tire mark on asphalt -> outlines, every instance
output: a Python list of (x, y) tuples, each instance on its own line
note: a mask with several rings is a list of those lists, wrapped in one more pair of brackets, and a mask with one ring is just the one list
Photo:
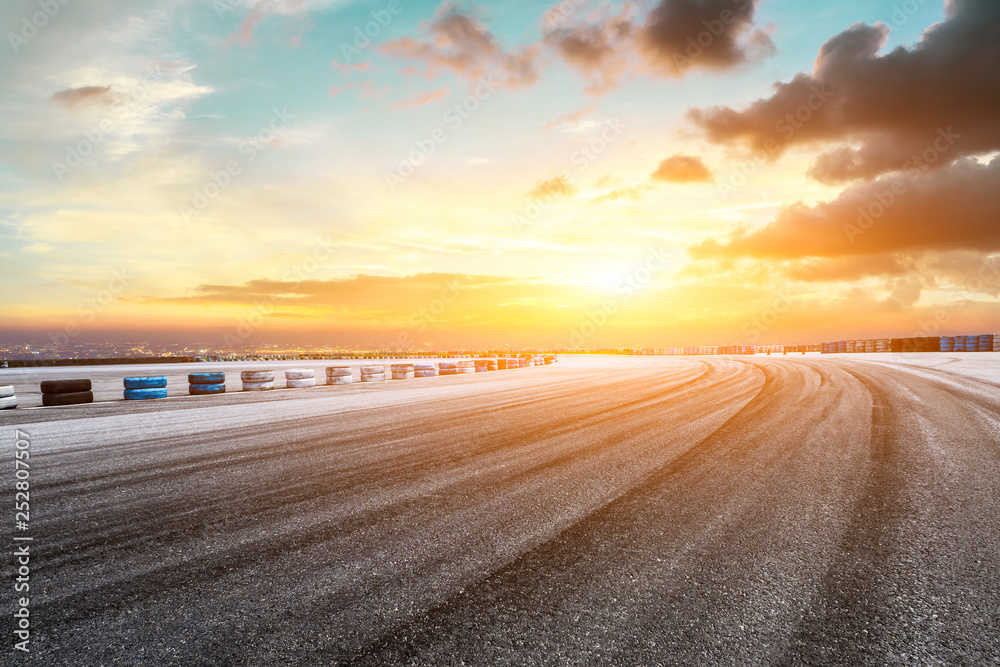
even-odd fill
[(899, 641), (889, 633), (895, 627), (889, 595), (903, 592), (886, 590), (886, 575), (893, 567), (903, 525), (914, 514), (906, 505), (902, 490), (904, 483), (897, 467), (901, 456), (900, 445), (892, 435), (892, 422), (899, 418), (887, 391), (869, 378), (849, 368), (841, 367), (867, 389), (872, 398), (869, 470), (863, 473), (867, 478), (864, 492), (851, 511), (851, 521), (838, 547), (839, 554), (824, 576), (817, 595), (805, 613), (778, 665), (821, 664), (885, 664), (899, 658), (887, 651)]
[[(704, 437), (621, 495), (595, 509), (514, 560), (465, 585), (461, 591), (429, 609), (414, 621), (397, 626), (366, 648), (363, 654), (345, 655), (338, 650), (323, 649), (310, 658), (373, 664), (400, 664), (430, 653), (435, 656), (430, 660), (442, 659), (444, 655), (432, 653), (432, 647), (441, 636), (463, 635), (469, 628), (468, 619), (495, 610), (510, 610), (522, 604), (518, 598), (532, 588), (543, 586), (544, 579), (585, 566), (588, 556), (586, 546), (601, 551), (597, 534), (611, 532), (608, 542), (616, 545), (629, 536), (624, 529), (616, 531), (615, 524), (646, 496), (658, 493), (668, 482), (689, 477), (692, 470), (705, 467), (707, 461), (733, 445), (724, 445), (718, 434), (755, 412), (768, 397), (767, 391), (775, 381), (772, 369), (744, 363), (746, 367), (762, 374), (764, 380), (738, 411)], [(481, 658), (466, 644), (460, 659), (477, 663)], [(492, 618), (476, 626), (503, 629), (503, 624)], [(697, 519), (676, 515), (673, 520), (685, 524)], [(682, 484), (690, 489), (695, 481)]]
[[(95, 615), (102, 606), (110, 602), (120, 605), (139, 600), (196, 581), (210, 580), (231, 569), (225, 566), (239, 560), (239, 553), (250, 549), (263, 558), (278, 560), (283, 553), (316, 546), (335, 537), (342, 537), (354, 532), (359, 532), (372, 523), (391, 523), (394, 517), (408, 509), (409, 503), (396, 503), (393, 508), (357, 519), (339, 519), (332, 525), (326, 523), (293, 533), (293, 539), (276, 542), (271, 538), (261, 539), (258, 543), (241, 544), (232, 549), (233, 553), (214, 553), (197, 566), (186, 564), (157, 568), (143, 574), (142, 594), (128, 595), (117, 582), (97, 587), (39, 605), (39, 613), (47, 613), (55, 624), (60, 624), (60, 609), (74, 609), (62, 621), (70, 623)], [(188, 527), (187, 533), (163, 533), (164, 518), (161, 514), (128, 524), (138, 542), (151, 542), (158, 548), (187, 537), (196, 537), (211, 526), (189, 526), (193, 518), (189, 515), (180, 516), (177, 520)], [(628, 402), (632, 409), (662, 402), (679, 390), (675, 387), (665, 391), (656, 390), (649, 396)], [(105, 530), (93, 539), (92, 548), (114, 545), (114, 549), (122, 548), (122, 535), (111, 535)], [(596, 444), (559, 458), (560, 463), (567, 461), (589, 451), (607, 445), (606, 438)], [(65, 541), (74, 551), (80, 548), (80, 533), (70, 531)], [(266, 512), (287, 513), (291, 508), (286, 503), (268, 505)], [(253, 524), (267, 523), (269, 516), (248, 515), (246, 523)], [(546, 461), (525, 474), (543, 472), (552, 466)], [(275, 501), (285, 496), (280, 493), (268, 497)], [(519, 443), (518, 436), (512, 436), (508, 444)], [(622, 412), (617, 408), (605, 412)], [(161, 529), (151, 531), (152, 524)], [(412, 469), (412, 463), (402, 468)], [(171, 481), (168, 477), (157, 481)], [(83, 562), (95, 556), (84, 557)], [(588, 417), (587, 423), (595, 421)], [(682, 392), (690, 387), (681, 387)], [(493, 444), (491, 451), (498, 448)], [(710, 375), (706, 372), (699, 377)]]

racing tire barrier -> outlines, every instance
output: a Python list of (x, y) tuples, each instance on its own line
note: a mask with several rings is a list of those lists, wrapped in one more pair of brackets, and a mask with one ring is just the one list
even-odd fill
[(485, 360), (478, 360), (474, 362), (474, 368), (476, 373), (484, 372), (488, 372), (488, 362)]
[(353, 378), (352, 371), (350, 366), (326, 367), (326, 385), (340, 385), (353, 383)]
[(461, 360), (456, 362), (456, 368), (457, 374), (470, 374), (476, 372), (476, 362), (472, 360)]
[(150, 389), (161, 389), (167, 387), (167, 380), (165, 376), (148, 376), (144, 377), (128, 377), (124, 378), (123, 382), (125, 390)]
[(212, 385), (223, 384), (225, 381), (225, 372), (203, 372), (201, 373), (192, 373), (188, 375), (188, 382), (192, 385)]
[(414, 376), (418, 378), (430, 377), (434, 377), (437, 375), (437, 371), (433, 363), (414, 363)]
[(439, 362), (439, 375), (445, 376), (446, 375), (458, 375), (457, 362)]
[(393, 364), (391, 367), (392, 379), (397, 380), (413, 379), (415, 376), (415, 369), (413, 364)]
[(94, 399), (92, 391), (82, 391), (78, 392), (42, 393), (42, 402), (44, 406), (60, 406), (82, 404), (92, 403)]
[(225, 372), (204, 372), (202, 373), (192, 373), (188, 375), (189, 387), (189, 395), (209, 395), (225, 393)]
[(286, 387), (291, 388), (301, 388), (316, 387), (316, 378), (310, 378), (286, 379)]
[(197, 383), (189, 384), (189, 395), (212, 395), (225, 393), (226, 389), (225, 385), (221, 383), (213, 384)]
[(361, 382), (380, 382), (385, 380), (385, 365), (370, 365), (361, 367)]
[(138, 388), (134, 388), (124, 389), (124, 400), (137, 400), (158, 399), (167, 397), (167, 389), (164, 387), (142, 387)]
[(5, 410), (12, 409), (16, 408), (17, 404), (16, 396), (12, 395), (9, 395), (0, 397), (0, 410)]
[(68, 380), (61, 380), (41, 381), (40, 386), (41, 394), (51, 394), (80, 393), (87, 392), (92, 390), (92, 382), (88, 379), (70, 379)]
[(15, 395), (13, 385), (2, 385), (0, 388), (0, 398), (4, 398), (11, 397)]
[(274, 383), (273, 379), (269, 381), (243, 381), (242, 386), (243, 391), (265, 391), (274, 389)]
[(270, 382), (274, 382), (274, 372), (271, 370), (257, 370), (253, 371), (241, 371), (241, 381), (245, 383), (249, 382), (251, 383)]
[(42, 405), (47, 406), (54, 406), (84, 404), (93, 402), (92, 384), (89, 379), (69, 379), (63, 380), (42, 381), (40, 385), (42, 396)]
[(315, 379), (315, 372), (313, 369), (299, 368), (292, 368), (285, 371), (285, 376), (286, 380), (292, 380)]

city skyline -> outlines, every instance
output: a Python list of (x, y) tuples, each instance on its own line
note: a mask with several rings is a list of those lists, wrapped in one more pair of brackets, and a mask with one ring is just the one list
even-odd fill
[(0, 335), (7, 340), (216, 342), (220, 348), (284, 342), (396, 349), (659, 347), (774, 343), (811, 344), (843, 338), (909, 336), (996, 329), (1000, 280), (995, 212), (1000, 204), (1000, 40), (1000, 5), (987, 0), (850, 1), (820, 8), (782, 0), (661, 0), (652, 3), (524, 2), (515, 4), (300, 0), (65, 3), (53, 1), (7, 4), (0, 112), (0, 257), (7, 273)]

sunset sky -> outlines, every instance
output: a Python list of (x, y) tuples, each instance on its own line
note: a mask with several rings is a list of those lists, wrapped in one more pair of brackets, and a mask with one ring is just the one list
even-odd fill
[(850, 0), (833, 4), (782, 0), (661, 0), (657, 2), (452, 2), (281, 0), (52, 1), (3, 3), (0, 67), (0, 257), (4, 273), (0, 338), (43, 338), (72, 326), (77, 341), (107, 337), (188, 341), (278, 341), (436, 348), (501, 346), (668, 346), (816, 342), (828, 339), (1000, 331), (1000, 3), (995, 0)]

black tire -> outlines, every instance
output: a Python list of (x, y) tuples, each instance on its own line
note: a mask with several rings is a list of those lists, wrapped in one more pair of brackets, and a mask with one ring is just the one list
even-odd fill
[(93, 394), (90, 390), (80, 392), (54, 393), (44, 393), (42, 397), (43, 406), (53, 406), (83, 404), (93, 402)]
[(92, 382), (88, 379), (70, 379), (68, 380), (63, 380), (41, 381), (40, 386), (42, 394), (59, 394), (89, 392), (92, 390)]

